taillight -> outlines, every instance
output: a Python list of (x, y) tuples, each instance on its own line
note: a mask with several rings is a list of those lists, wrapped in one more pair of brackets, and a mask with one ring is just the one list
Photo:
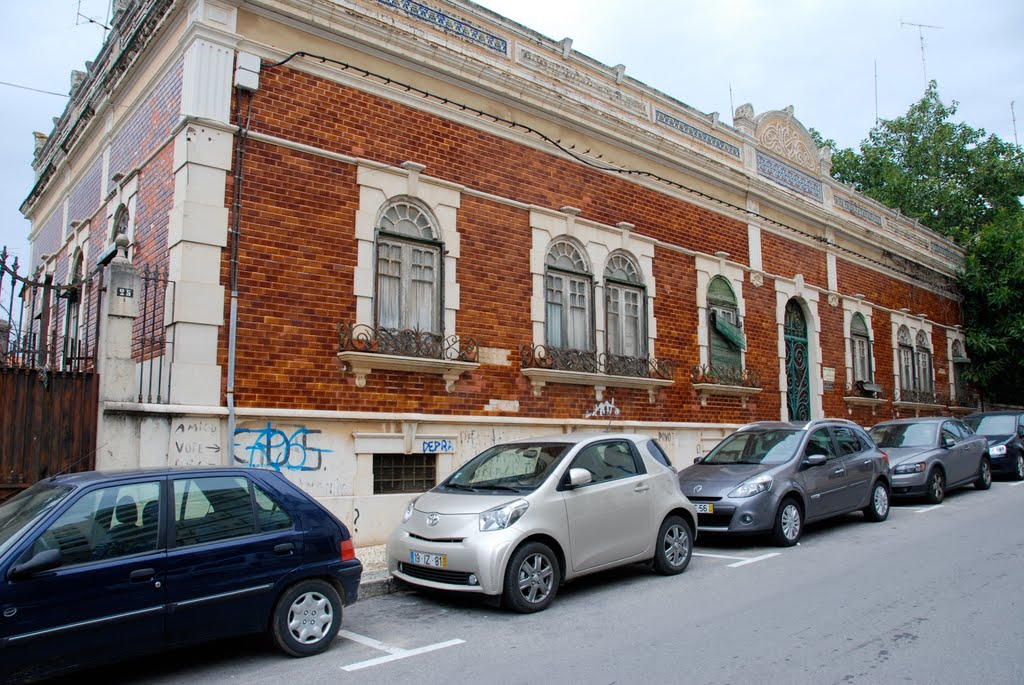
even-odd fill
[(342, 561), (348, 561), (356, 559), (354, 543), (350, 537), (349, 539), (340, 541), (340, 555)]

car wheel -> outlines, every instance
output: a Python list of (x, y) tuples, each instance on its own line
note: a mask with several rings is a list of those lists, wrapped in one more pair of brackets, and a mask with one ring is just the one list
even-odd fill
[(983, 457), (980, 462), (978, 477), (974, 484), (977, 490), (989, 490), (992, 484), (992, 474), (990, 461), (987, 457)]
[(336, 589), (330, 583), (320, 580), (311, 579), (299, 582), (289, 588), (279, 597), (274, 609), (271, 634), (274, 642), (280, 649), (291, 656), (302, 657), (317, 654), (325, 650), (337, 635), (342, 621), (342, 602)]
[(877, 480), (872, 488), (871, 495), (868, 504), (863, 511), (867, 520), (874, 522), (880, 522), (886, 520), (889, 514), (890, 507), (889, 498), (889, 490), (885, 483)]
[(926, 501), (931, 504), (938, 504), (942, 502), (945, 494), (945, 478), (942, 470), (938, 468), (934, 468), (931, 472), (928, 478), (925, 496)]
[(1019, 481), (1024, 480), (1024, 454), (1018, 454), (1016, 458), (1014, 471), (1012, 475), (1014, 480)]
[(686, 569), (692, 555), (692, 535), (690, 527), (684, 519), (677, 515), (671, 515), (665, 519), (659, 530), (653, 565), (654, 570), (658, 573), (664, 575), (674, 575), (680, 573)]
[(560, 571), (557, 559), (549, 547), (541, 542), (531, 542), (517, 549), (507, 566), (504, 579), (503, 600), (505, 605), (521, 613), (530, 613), (543, 610), (552, 602), (557, 592), (560, 581)]
[(793, 546), (798, 542), (802, 534), (803, 522), (803, 513), (797, 501), (792, 498), (785, 498), (781, 504), (776, 515), (773, 531), (773, 538), (776, 544), (782, 546)]

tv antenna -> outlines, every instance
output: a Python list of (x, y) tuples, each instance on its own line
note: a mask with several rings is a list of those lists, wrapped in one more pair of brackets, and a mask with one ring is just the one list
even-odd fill
[(104, 30), (104, 37), (110, 29), (109, 24), (109, 17), (110, 7), (108, 4), (108, 17), (105, 23), (86, 15), (82, 13), (82, 0), (77, 0), (76, 17), (76, 26), (83, 24), (95, 24)]
[(1014, 107), (1015, 101), (1011, 101), (1010, 105), (1014, 136), (1015, 145), (1019, 146), (1017, 135), (1017, 131), (1015, 114)]
[(905, 26), (910, 26), (917, 27), (919, 33), (919, 37), (921, 53), (922, 65), (925, 83), (925, 87), (927, 88), (928, 84), (925, 55), (925, 42), (923, 36), (923, 28), (938, 29), (945, 28), (940, 26), (922, 24), (911, 22), (905, 22), (901, 20), (901, 28)]

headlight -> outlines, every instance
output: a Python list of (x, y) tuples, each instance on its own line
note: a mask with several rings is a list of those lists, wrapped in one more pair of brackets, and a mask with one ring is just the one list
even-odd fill
[(417, 502), (418, 498), (415, 498), (408, 503), (403, 515), (402, 519), (402, 523), (407, 522), (411, 517), (414, 511), (416, 502)]
[(907, 464), (901, 464), (895, 467), (894, 472), (896, 474), (904, 474), (919, 473), (925, 471), (926, 467), (926, 464), (922, 462)]
[(520, 499), (481, 513), (479, 519), (479, 529), (484, 532), (504, 529), (512, 525), (519, 520), (528, 508), (529, 504), (526, 500)]
[(1006, 445), (998, 445), (989, 447), (989, 452), (990, 456), (1004, 456), (1007, 451)]
[(729, 497), (740, 498), (750, 497), (760, 493), (768, 491), (772, 486), (773, 480), (770, 475), (765, 474), (753, 478), (743, 483), (729, 493)]

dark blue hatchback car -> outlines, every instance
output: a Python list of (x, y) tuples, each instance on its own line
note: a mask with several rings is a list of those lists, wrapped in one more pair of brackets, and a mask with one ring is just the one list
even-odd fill
[(234, 468), (202, 468), (79, 473), (44, 479), (0, 506), (0, 679), (18, 682), (176, 646), (249, 633), (266, 633), (280, 649), (292, 656), (315, 655), (328, 647), (341, 626), (343, 606), (356, 601), (362, 569), (346, 526), (312, 498), (277, 472)]

